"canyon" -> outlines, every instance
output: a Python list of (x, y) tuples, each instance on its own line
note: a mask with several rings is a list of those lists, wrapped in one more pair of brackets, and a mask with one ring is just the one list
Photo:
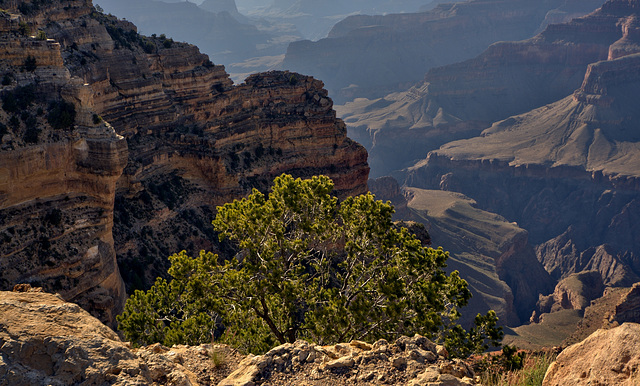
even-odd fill
[(602, 5), (602, 0), (578, 1), (555, 0), (547, 1), (519, 0), (492, 1), (486, 0), (474, 0), (465, 2), (439, 4), (433, 9), (417, 13), (378, 15), (355, 15), (342, 20), (333, 27), (326, 38), (315, 41), (306, 40), (289, 43), (283, 64), (288, 70), (299, 71), (323, 79), (335, 101), (341, 104), (356, 98), (379, 98), (390, 93), (404, 90), (422, 79), (429, 69), (472, 58), (483, 52), (491, 43), (525, 39), (534, 35), (552, 20), (556, 22), (567, 21), (590, 12)]
[[(138, 34), (134, 24), (97, 12), (88, 0), (64, 0), (47, 3), (4, 4), (2, 41), (11, 53), (2, 69), (12, 77), (3, 88), (3, 95), (15, 95), (20, 103), (26, 90), (37, 89), (37, 101), (28, 106), (36, 121), (7, 127), (2, 138), (2, 182), (0, 186), (0, 232), (3, 236), (0, 258), (3, 268), (2, 289), (9, 289), (19, 282), (32, 283), (83, 305), (111, 326), (123, 305), (125, 292), (116, 261), (129, 290), (148, 287), (157, 276), (166, 274), (167, 256), (183, 249), (195, 254), (201, 249), (223, 250), (229, 247), (218, 243), (210, 225), (216, 206), (248, 193), (254, 187), (265, 191), (274, 177), (285, 172), (301, 177), (328, 174), (335, 182), (335, 194), (343, 196), (367, 192), (367, 154), (363, 147), (347, 138), (345, 124), (337, 118), (321, 81), (291, 72), (273, 72), (254, 75), (241, 85), (234, 86), (223, 66), (215, 65), (193, 45), (175, 42), (164, 37), (146, 37)], [(75, 113), (75, 124), (62, 129), (47, 123), (44, 114), (55, 100)], [(41, 129), (35, 139), (26, 135), (29, 123)], [(27, 58), (36, 58), (33, 72), (26, 69)], [(3, 109), (5, 123), (16, 115)], [(45, 39), (23, 33), (27, 30), (36, 32)]]
[[(410, 89), (379, 98), (359, 99), (335, 108), (323, 81), (288, 70), (253, 74), (235, 85), (223, 65), (215, 64), (195, 46), (162, 36), (142, 36), (133, 23), (97, 11), (89, 0), (57, 0), (51, 3), (6, 1), (0, 19), (0, 44), (7, 54), (0, 60), (2, 87), (0, 167), (0, 291), (28, 282), (83, 306), (112, 327), (128, 292), (149, 287), (158, 276), (166, 276), (169, 255), (184, 250), (193, 255), (204, 249), (228, 256), (234, 251), (230, 244), (219, 241), (210, 224), (217, 206), (248, 194), (253, 188), (266, 192), (274, 177), (285, 172), (301, 178), (324, 173), (333, 179), (339, 198), (370, 191), (396, 205), (396, 218), (426, 223), (431, 241), (451, 251), (448, 270), (459, 269), (475, 295), (462, 322), (468, 324), (476, 313), (495, 308), (503, 324), (515, 326), (558, 311), (581, 313), (610, 287), (628, 287), (640, 280), (639, 196), (638, 109), (640, 54), (637, 0), (610, 0), (594, 13), (556, 25), (584, 12), (589, 3), (512, 1), (503, 13), (494, 13), (486, 0), (444, 5), (423, 13), (369, 17), (356, 15), (335, 26), (328, 41), (337, 42), (344, 36), (375, 40), (380, 31), (407, 29), (390, 35), (398, 50), (427, 49), (419, 44), (404, 47), (399, 36), (424, 34), (423, 26), (439, 31), (438, 44), (451, 44), (449, 38), (485, 27), (477, 40), (460, 45), (461, 52), (436, 63), (410, 61), (428, 73)], [(506, 21), (492, 30), (485, 25), (498, 16)], [(520, 41), (489, 44), (500, 38), (527, 39)], [(479, 10), (478, 18), (471, 24), (470, 10)], [(373, 177), (392, 175), (368, 182), (370, 163)], [(379, 50), (395, 60), (381, 41)], [(391, 66), (397, 74), (409, 71)], [(392, 80), (394, 87), (407, 80)], [(375, 92), (389, 91), (384, 84)]]
[[(610, 0), (596, 12), (568, 23), (549, 27), (535, 38), (522, 42), (496, 44), (476, 59), (453, 66), (462, 69), (449, 83), (455, 86), (459, 79), (476, 79), (459, 92), (434, 87), (434, 101), (448, 101), (447, 111), (457, 111), (459, 122), (475, 122), (480, 130), (469, 138), (446, 143), (429, 153), (426, 158), (396, 175), (412, 188), (433, 189), (461, 193), (473, 199), (479, 209), (498, 214), (526, 230), (537, 260), (557, 285), (553, 295), (559, 305), (556, 309), (582, 309), (567, 304), (588, 302), (602, 295), (590, 293), (591, 287), (628, 287), (640, 280), (638, 230), (639, 197), (638, 184), (638, 121), (636, 97), (640, 91), (638, 79), (637, 2)], [(552, 82), (563, 85), (552, 73), (567, 80), (581, 73), (582, 77), (574, 90), (567, 90), (564, 97), (553, 97), (553, 87), (547, 87), (550, 97), (539, 106), (528, 98), (535, 92), (518, 97), (523, 85), (533, 88)], [(598, 277), (570, 294), (562, 286), (561, 280), (587, 272)], [(501, 100), (492, 94), (504, 95), (503, 103), (479, 113), (482, 100)], [(494, 52), (503, 49), (520, 54), (505, 57), (501, 62), (489, 60)], [(442, 67), (430, 73), (426, 78), (453, 74), (453, 68)], [(533, 266), (511, 266), (510, 273), (531, 274)], [(563, 50), (581, 47), (580, 54), (560, 55), (558, 50), (564, 46)], [(564, 67), (562, 72), (555, 71), (557, 59), (577, 65)], [(553, 311), (554, 305), (545, 305), (538, 304), (537, 313)], [(510, 112), (529, 108), (521, 114), (501, 117), (501, 110)], [(527, 65), (517, 64), (523, 52), (528, 53)], [(485, 77), (474, 70), (479, 68), (490, 69)], [(484, 88), (477, 84), (491, 84), (497, 88)], [(514, 72), (520, 81), (513, 83)], [(516, 295), (514, 304), (522, 304)], [(453, 104), (464, 106), (455, 110)]]

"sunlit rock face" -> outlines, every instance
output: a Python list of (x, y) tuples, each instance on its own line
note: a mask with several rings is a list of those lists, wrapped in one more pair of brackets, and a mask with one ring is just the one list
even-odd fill
[[(34, 3), (8, 9), (0, 29), (3, 37), (0, 43), (7, 53), (0, 61), (3, 70), (13, 74), (1, 90), (5, 94), (25, 90), (36, 99), (22, 112), (0, 112), (4, 126), (0, 156), (0, 256), (2, 289), (9, 289), (16, 283), (27, 282), (61, 294), (64, 298), (78, 303), (112, 326), (126, 296), (118, 265), (129, 288), (147, 287), (157, 275), (166, 274), (167, 255), (185, 249), (196, 254), (202, 248), (224, 251), (210, 225), (217, 205), (241, 197), (255, 188), (265, 191), (275, 176), (286, 172), (302, 178), (324, 173), (334, 180), (336, 194), (342, 197), (367, 191), (367, 154), (363, 147), (347, 138), (345, 124), (337, 118), (321, 81), (288, 71), (253, 75), (242, 85), (234, 86), (223, 66), (215, 65), (194, 46), (165, 39), (140, 36), (133, 24), (96, 12), (89, 1), (60, 1), (44, 4)], [(65, 102), (75, 107), (75, 125), (56, 129), (49, 121), (50, 101)], [(26, 69), (25, 60), (35, 57), (35, 69)], [(15, 128), (9, 124), (15, 114), (19, 123)]]

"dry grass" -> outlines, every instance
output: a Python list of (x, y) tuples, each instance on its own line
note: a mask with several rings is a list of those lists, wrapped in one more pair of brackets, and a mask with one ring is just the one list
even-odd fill
[(215, 369), (216, 368), (220, 368), (226, 364), (228, 359), (227, 355), (224, 351), (220, 349), (214, 348), (209, 353), (209, 357)]
[(481, 375), (481, 384), (487, 386), (541, 386), (546, 372), (551, 363), (555, 360), (555, 354), (547, 353), (540, 354), (531, 354), (525, 359), (525, 363), (522, 369), (501, 373), (495, 369), (490, 369)]

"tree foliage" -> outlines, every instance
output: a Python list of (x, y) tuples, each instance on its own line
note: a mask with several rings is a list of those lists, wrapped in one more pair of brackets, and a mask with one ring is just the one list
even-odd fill
[[(161, 342), (165, 344), (194, 343), (218, 339), (252, 352), (262, 352), (276, 344), (305, 339), (324, 344), (360, 339), (371, 341), (418, 333), (443, 340), (459, 315), (459, 310), (471, 297), (467, 284), (455, 271), (447, 275), (444, 269), (449, 254), (441, 249), (424, 248), (418, 239), (405, 228), (392, 224), (393, 207), (367, 194), (348, 198), (340, 203), (331, 193), (334, 185), (328, 177), (321, 176), (303, 180), (283, 175), (276, 178), (271, 193), (267, 196), (255, 189), (247, 198), (219, 207), (213, 226), (222, 239), (228, 239), (236, 244), (238, 253), (233, 258), (222, 261), (215, 254), (203, 252), (193, 259), (184, 252), (171, 256), (170, 283), (160, 278), (148, 292), (136, 291), (126, 304), (124, 313), (118, 317), (120, 328), (127, 338), (138, 344)], [(459, 336), (455, 342), (473, 338), (476, 345), (479, 339), (460, 328), (451, 330)]]

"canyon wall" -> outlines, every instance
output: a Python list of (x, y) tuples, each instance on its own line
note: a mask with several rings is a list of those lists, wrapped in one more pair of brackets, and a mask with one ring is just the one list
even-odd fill
[[(0, 170), (0, 288), (9, 289), (18, 283), (28, 282), (59, 293), (66, 299), (80, 304), (108, 323), (113, 323), (115, 315), (122, 309), (125, 297), (124, 286), (118, 270), (112, 232), (113, 222), (113, 205), (117, 182), (127, 162), (127, 143), (106, 123), (93, 121), (93, 99), (91, 89), (78, 79), (73, 79), (63, 64), (60, 44), (51, 40), (39, 39), (25, 35), (18, 16), (5, 13), (1, 16), (0, 48), (4, 53), (0, 61), (3, 74), (2, 86)], [(67, 126), (64, 119), (65, 106), (74, 106), (75, 126)]]
[[(367, 192), (367, 151), (346, 137), (346, 126), (337, 118), (321, 81), (288, 71), (253, 75), (242, 85), (234, 86), (223, 66), (215, 65), (194, 46), (160, 37), (146, 37), (138, 34), (135, 25), (95, 11), (89, 1), (8, 3), (2, 44), (16, 46), (14, 63), (3, 63), (3, 70), (15, 75), (3, 89), (3, 96), (13, 92), (19, 106), (26, 90), (37, 90), (37, 101), (30, 105), (24, 119), (19, 111), (0, 113), (8, 129), (3, 138), (0, 191), (0, 232), (4, 238), (0, 263), (12, 269), (3, 270), (2, 289), (8, 289), (18, 282), (30, 282), (61, 293), (65, 299), (78, 302), (109, 323), (121, 308), (125, 296), (115, 260), (115, 256), (128, 289), (148, 287), (158, 275), (166, 275), (167, 256), (184, 249), (197, 254), (200, 248), (229, 253), (229, 246), (219, 244), (211, 226), (216, 206), (247, 194), (254, 187), (266, 192), (273, 177), (285, 172), (301, 178), (323, 173), (333, 178), (339, 197)], [(59, 130), (48, 127), (49, 102), (58, 98), (76, 107), (75, 124)], [(34, 52), (24, 50), (26, 43), (43, 46)], [(39, 135), (26, 135), (30, 124)], [(25, 68), (35, 56), (35, 70)], [(11, 124), (14, 115), (19, 123), (15, 130)]]
[[(638, 218), (640, 198), (639, 168), (640, 162), (638, 124), (640, 120), (635, 100), (640, 90), (638, 71), (640, 56), (633, 49), (636, 34), (634, 28), (639, 6), (637, 1), (611, 0), (599, 11), (579, 22), (585, 24), (591, 19), (602, 21), (616, 17), (624, 34), (611, 47), (609, 59), (588, 65), (581, 86), (573, 94), (554, 103), (496, 123), (475, 138), (448, 143), (411, 168), (408, 183), (415, 186), (436, 187), (465, 193), (477, 200), (482, 208), (502, 215), (528, 230), (539, 260), (556, 281), (573, 273), (590, 270), (598, 272), (606, 286), (629, 286), (640, 279)], [(626, 56), (620, 57), (620, 40), (627, 46)]]
[[(333, 97), (341, 103), (359, 97), (375, 98), (404, 89), (421, 80), (426, 72), (432, 68), (472, 58), (482, 52), (493, 42), (525, 39), (534, 35), (549, 12), (565, 6), (566, 0), (534, 1), (530, 0), (502, 1), (475, 0), (441, 5), (427, 12), (370, 16), (360, 15), (349, 17), (335, 25), (327, 38), (314, 42), (306, 40), (290, 43), (284, 61), (285, 68), (310, 74), (324, 80)], [(602, 0), (581, 1), (565, 17), (571, 17), (581, 10), (583, 14), (589, 13), (602, 4)]]
[[(380, 99), (358, 100), (339, 107), (338, 112), (348, 125), (350, 136), (367, 147), (373, 176), (380, 176), (410, 166), (431, 151), (450, 141), (477, 136), (492, 123), (557, 101), (571, 94), (580, 87), (589, 64), (608, 59), (613, 56), (633, 53), (636, 39), (635, 14), (631, 12), (621, 14), (605, 8), (567, 23), (549, 25), (539, 35), (524, 41), (495, 43), (475, 58), (461, 62), (431, 69), (425, 76), (424, 81), (405, 92), (388, 95)], [(407, 150), (400, 153), (388, 150), (399, 145)]]

